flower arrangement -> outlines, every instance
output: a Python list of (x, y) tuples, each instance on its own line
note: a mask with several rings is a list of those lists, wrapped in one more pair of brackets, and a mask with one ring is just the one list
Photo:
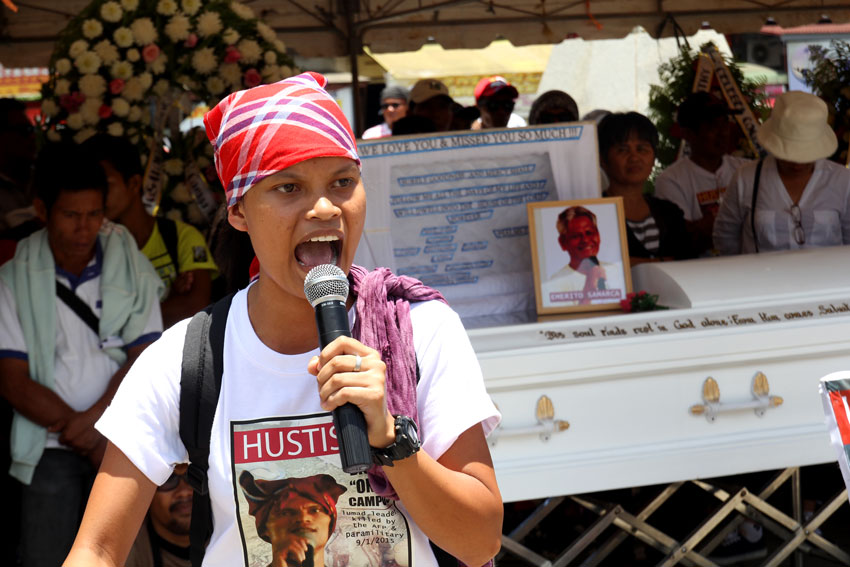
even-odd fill
[[(649, 97), (649, 117), (658, 129), (659, 139), (656, 156), (663, 169), (673, 163), (677, 158), (681, 141), (681, 137), (675, 117), (678, 107), (692, 91), (700, 53), (683, 46), (678, 56), (673, 58), (659, 66), (660, 85), (651, 85)], [(760, 90), (762, 84), (745, 79), (734, 60), (726, 58), (724, 62), (737, 83), (744, 97), (750, 104), (756, 116), (766, 117), (770, 110), (765, 102), (765, 96)], [(749, 151), (748, 147), (743, 151)]]
[(843, 164), (848, 164), (848, 145), (850, 145), (850, 42), (833, 40), (828, 49), (818, 45), (809, 45), (809, 56), (812, 68), (802, 70), (803, 79), (812, 89), (813, 93), (819, 96), (828, 104), (830, 124), (838, 137), (839, 148), (833, 158)]
[(637, 292), (632, 292), (627, 294), (626, 298), (620, 301), (620, 305), (622, 310), (627, 313), (669, 309), (665, 306), (658, 305), (658, 294), (650, 294), (642, 290)]
[[(94, 0), (75, 17), (60, 34), (49, 64), (51, 79), (42, 87), (41, 132), (49, 143), (71, 138), (79, 144), (97, 132), (126, 137), (138, 146), (143, 164), (158, 168), (157, 174), (163, 179), (153, 203), (173, 218), (181, 217), (200, 226), (210, 219), (216, 200), (198, 198), (206, 183), (218, 184), (211, 161), (212, 149), (201, 128), (181, 132), (181, 123), (200, 103), (212, 106), (232, 91), (278, 81), (297, 72), (273, 29), (257, 19), (250, 7), (231, 0)], [(165, 145), (167, 154), (148, 162), (151, 155)]]

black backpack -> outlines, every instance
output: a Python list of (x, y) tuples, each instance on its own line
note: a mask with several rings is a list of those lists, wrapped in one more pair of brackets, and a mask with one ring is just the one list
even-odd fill
[[(220, 391), (223, 371), (223, 356), (226, 321), (233, 296), (233, 292), (193, 316), (187, 328), (182, 359), (179, 431), (181, 439), (186, 447), (190, 463), (187, 472), (187, 482), (193, 487), (193, 504), (190, 531), (190, 558), (192, 567), (201, 567), (206, 547), (213, 530), (211, 504), (208, 487), (208, 473), (211, 431)], [(458, 567), (459, 561), (437, 546), (430, 542), (439, 567)], [(419, 380), (419, 369), (417, 364), (417, 383)]]
[(208, 473), (211, 430), (220, 392), (223, 369), (224, 335), (229, 308), (234, 294), (231, 293), (193, 316), (188, 326), (184, 345), (182, 361), (179, 429), (181, 438), (187, 450), (190, 463), (187, 472), (187, 482), (193, 487), (193, 503), (190, 533), (190, 559), (193, 567), (200, 567), (204, 557), (206, 545), (212, 533), (212, 516), (208, 485)]

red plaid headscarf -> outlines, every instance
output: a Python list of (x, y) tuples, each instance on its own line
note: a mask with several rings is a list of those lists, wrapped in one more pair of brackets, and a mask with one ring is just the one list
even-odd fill
[(204, 116), (207, 135), (215, 150), (215, 164), (218, 175), (226, 192), (228, 206), (235, 204), (249, 188), (266, 177), (302, 161), (318, 157), (347, 157), (360, 164), (352, 131), (339, 105), (325, 90), (327, 80), (320, 74), (307, 72), (270, 85), (264, 85), (230, 94)]

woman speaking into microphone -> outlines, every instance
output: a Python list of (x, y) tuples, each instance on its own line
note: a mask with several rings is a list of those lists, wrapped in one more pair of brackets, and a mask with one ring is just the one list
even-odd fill
[[(233, 297), (226, 317), (221, 386), (211, 432), (208, 479), (213, 525), (203, 566), (266, 565), (401, 565), (436, 566), (431, 542), (471, 567), (485, 564), (500, 547), (502, 505), (485, 437), (497, 424), (500, 416), (485, 391), (480, 369), (462, 324), (437, 291), (381, 268), (370, 272), (352, 264), (365, 221), (366, 193), (360, 175), (360, 163), (351, 129), (320, 75), (307, 73), (276, 83), (231, 94), (203, 118), (215, 153), (216, 169), (227, 194), (229, 224), (249, 234), (259, 263), (259, 277)], [(180, 437), (181, 371), (188, 320), (169, 328), (135, 363), (97, 427), (110, 441), (67, 567), (122, 566), (155, 491), (189, 455)], [(320, 350), (314, 311), (303, 292), (308, 271), (326, 263), (341, 268), (351, 285), (346, 304), (352, 337), (340, 336)], [(332, 412), (348, 402), (362, 411), (373, 463), (368, 472), (352, 475), (342, 470)]]

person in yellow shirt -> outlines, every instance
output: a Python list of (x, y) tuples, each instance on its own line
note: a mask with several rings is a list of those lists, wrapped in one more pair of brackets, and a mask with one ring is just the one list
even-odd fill
[(147, 211), (142, 200), (142, 164), (137, 150), (128, 140), (104, 134), (98, 134), (86, 141), (85, 146), (100, 162), (105, 172), (109, 187), (106, 202), (106, 215), (110, 220), (125, 225), (134, 237), (142, 253), (150, 260), (166, 287), (161, 303), (163, 323), (165, 328), (196, 313), (210, 303), (212, 280), (217, 274), (217, 268), (204, 238), (198, 229), (184, 222), (151, 216)]

